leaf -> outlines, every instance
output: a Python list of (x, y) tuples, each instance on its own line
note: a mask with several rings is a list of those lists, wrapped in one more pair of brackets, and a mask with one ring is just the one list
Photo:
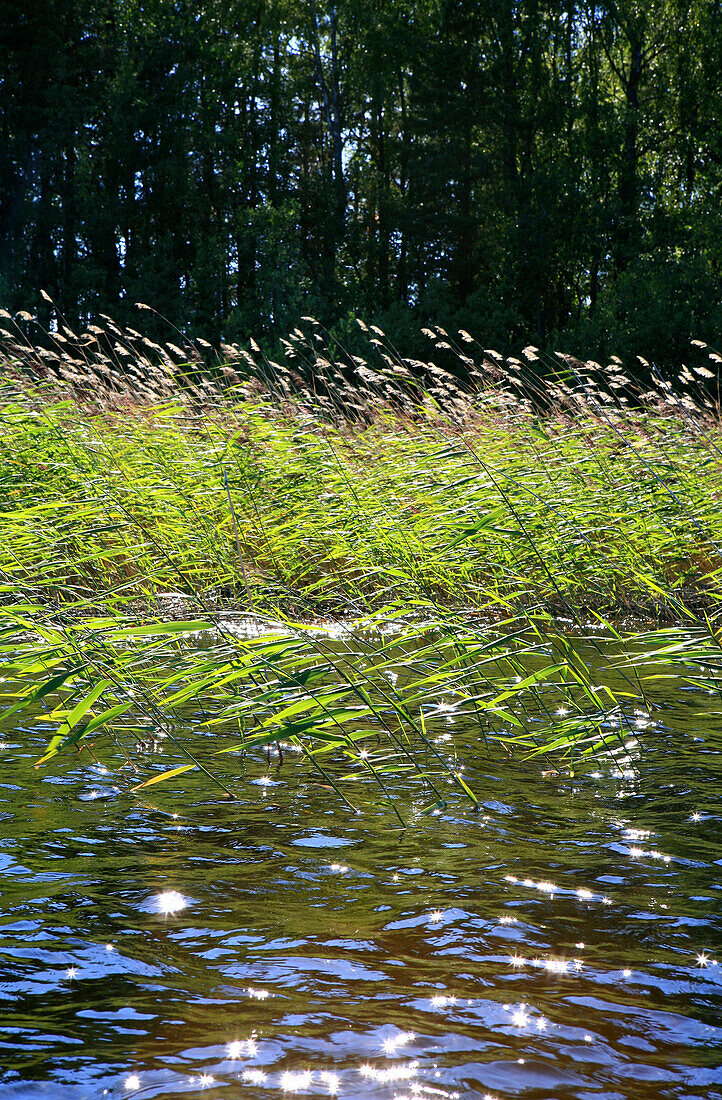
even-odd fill
[(67, 727), (67, 731), (71, 730), (81, 719), (107, 687), (111, 686), (112, 681), (105, 679), (96, 684), (87, 695), (76, 704), (59, 730), (59, 734), (63, 729)]
[(84, 698), (79, 701), (59, 728), (58, 734), (53, 737), (46, 752), (35, 764), (36, 768), (45, 763), (63, 749), (75, 743), (87, 734), (88, 723), (78, 725), (83, 717), (101, 694), (112, 682), (108, 680), (101, 680)]
[(92, 718), (88, 723), (85, 732), (89, 734), (116, 717), (128, 711), (133, 705), (133, 701), (119, 704), (102, 712), (102, 713)]
[(148, 636), (162, 636), (170, 634), (185, 633), (204, 631), (211, 631), (215, 629), (215, 624), (204, 620), (198, 620), (182, 621), (178, 620), (164, 623), (158, 623), (142, 626), (134, 626), (112, 632), (112, 640), (126, 638)]
[(546, 666), (525, 678), (513, 687), (502, 692), (487, 703), (480, 701), (480, 706), (490, 709), (495, 709), (500, 702), (518, 695), (525, 689), (545, 679), (567, 667), (566, 663), (562, 662)]
[(504, 507), (499, 506), (479, 519), (475, 524), (465, 528), (450, 542), (443, 547), (438, 553), (442, 554), (464, 541), (491, 524), (505, 512)]
[(0, 720), (4, 720), (24, 708), (31, 705), (57, 689), (71, 677), (83, 671), (86, 666), (78, 665), (64, 671), (39, 685), (1, 715)]
[(193, 764), (186, 764), (174, 768), (155, 776), (148, 780), (132, 788), (131, 791), (134, 792), (152, 786), (186, 772), (194, 769), (197, 765)]
[(460, 785), (475, 806), (478, 806), (478, 798), (462, 777), (459, 772), (454, 772), (454, 777), (459, 785)]

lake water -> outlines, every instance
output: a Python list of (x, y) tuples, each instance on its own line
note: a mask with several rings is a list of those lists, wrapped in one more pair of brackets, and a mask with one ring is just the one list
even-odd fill
[(661, 703), (657, 718), (629, 759), (606, 757), (571, 779), (496, 750), (490, 759), (472, 730), (448, 723), (483, 806), (478, 814), (454, 795), (442, 815), (415, 818), (410, 792), (405, 831), (369, 791), (357, 797), (364, 812), (354, 815), (294, 757), (249, 759), (237, 783), (238, 802), (224, 802), (202, 779), (131, 795), (129, 774), (72, 759), (38, 772), (32, 768), (48, 733), (36, 727), (6, 732), (0, 755), (0, 1091), (1, 1100), (115, 1098), (328, 1096), (439, 1100), (456, 1097), (604, 1100), (722, 1097), (722, 855), (721, 835), (722, 721), (715, 700), (692, 691)]

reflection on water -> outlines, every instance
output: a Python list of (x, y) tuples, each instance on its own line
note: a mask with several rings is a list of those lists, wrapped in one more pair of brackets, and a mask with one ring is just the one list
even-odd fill
[[(634, 746), (571, 777), (500, 756), (489, 759), (457, 714), (453, 738), (484, 806), (480, 814), (454, 803), (442, 816), (420, 817), (403, 833), (369, 796), (362, 815), (350, 815), (296, 757), (271, 767), (263, 753), (247, 762), (237, 804), (220, 801), (197, 779), (140, 801), (126, 791), (132, 779), (112, 766), (66, 764), (53, 772), (35, 773), (39, 734), (16, 730), (4, 751), (0, 799), (0, 1096), (9, 1098), (228, 1097), (318, 1096), (505, 1100), (678, 1098), (722, 1097), (722, 988), (719, 716), (691, 695), (665, 709), (665, 723)], [(437, 707), (440, 734), (454, 708)]]

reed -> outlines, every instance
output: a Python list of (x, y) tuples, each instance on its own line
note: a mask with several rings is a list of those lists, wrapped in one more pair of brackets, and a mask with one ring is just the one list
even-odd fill
[[(368, 345), (363, 356), (347, 352), (310, 317), (285, 340), (285, 364), (232, 344), (219, 349), (180, 337), (163, 346), (109, 320), (79, 336), (62, 327), (42, 334), (25, 314), (6, 320), (0, 359), (0, 476), (3, 485), (0, 566), (6, 724), (25, 711), (57, 729), (40, 764), (65, 751), (122, 753), (137, 789), (198, 770), (230, 796), (248, 754), (295, 751), (350, 806), (359, 781), (374, 787), (399, 820), (405, 817), (395, 776), (415, 776), (424, 811), (438, 807), (454, 788), (475, 803), (448, 721), (477, 730), (485, 745), (547, 758), (558, 769), (598, 752), (620, 751), (648, 719), (660, 666), (717, 691), (722, 560), (722, 453), (716, 352), (698, 345), (673, 383), (644, 361), (633, 371), (613, 359), (606, 367), (526, 347), (521, 358), (504, 359), (469, 336), (428, 328), (433, 360), (404, 359), (377, 327), (359, 324)], [(651, 659), (630, 658), (642, 625)], [(188, 717), (214, 736), (189, 739)], [(161, 771), (143, 753), (162, 744)]]

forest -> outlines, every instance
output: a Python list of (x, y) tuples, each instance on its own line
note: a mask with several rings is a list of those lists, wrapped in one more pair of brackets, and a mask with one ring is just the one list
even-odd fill
[(6, 308), (34, 310), (45, 327), (56, 323), (45, 290), (71, 327), (107, 314), (131, 322), (136, 300), (148, 303), (176, 325), (212, 342), (256, 339), (268, 350), (308, 313), (348, 340), (354, 313), (378, 324), (410, 354), (419, 354), (419, 328), (429, 322), (466, 329), (507, 353), (528, 342), (600, 358), (612, 352), (678, 364), (692, 338), (711, 340), (720, 329), (722, 248), (722, 13), (718, 0), (386, 0), (27, 0), (0, 4), (0, 300)]

